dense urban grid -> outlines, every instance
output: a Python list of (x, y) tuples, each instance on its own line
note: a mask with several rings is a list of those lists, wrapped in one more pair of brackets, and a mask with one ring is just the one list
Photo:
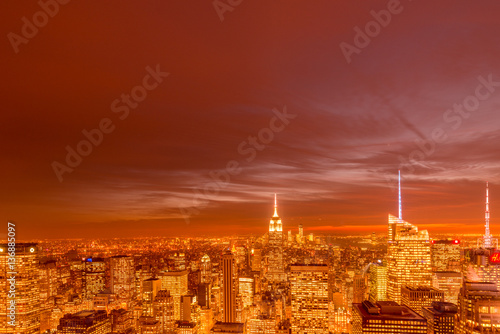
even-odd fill
[[(260, 231), (260, 235), (194, 238), (162, 237), (84, 241), (80, 240), (41, 241), (15, 244), (15, 271), (11, 265), (9, 244), (0, 245), (0, 275), (5, 284), (0, 296), (0, 333), (90, 333), (138, 333), (149, 334), (172, 333), (266, 333), (500, 333), (500, 254), (497, 241), (490, 232), (488, 184), (486, 186), (485, 232), (481, 236), (460, 235), (458, 231), (450, 231), (450, 235), (430, 236), (428, 232), (403, 220), (401, 206), (401, 189), (399, 193), (399, 216), (388, 214), (388, 233), (383, 235), (372, 234), (364, 237), (345, 237), (307, 233), (307, 224), (298, 226), (298, 233), (293, 233), (279, 215), (276, 194), (268, 231)], [(10, 273), (15, 273), (15, 284), (11, 288)]]

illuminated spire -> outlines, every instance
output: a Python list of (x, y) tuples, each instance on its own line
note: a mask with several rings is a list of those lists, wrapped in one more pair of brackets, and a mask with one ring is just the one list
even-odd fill
[(277, 196), (275, 192), (274, 203), (274, 213), (273, 217), (279, 217), (277, 213)]
[(402, 209), (401, 192), (401, 174), (399, 169), (398, 171), (398, 182), (399, 196), (398, 200), (399, 206), (399, 220), (401, 223), (402, 219)]
[(490, 232), (489, 223), (489, 217), (490, 219), (489, 210), (489, 198), (488, 181), (486, 184), (486, 200), (485, 219), (485, 233), (483, 237), (484, 241), (484, 247), (486, 248), (490, 248), (492, 243)]

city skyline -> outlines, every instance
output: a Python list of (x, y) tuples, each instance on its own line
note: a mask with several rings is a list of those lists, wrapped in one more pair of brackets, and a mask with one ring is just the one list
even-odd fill
[(0, 334), (500, 334), (500, 117), (500, 1), (489, 0), (250, 1), (238, 0), (180, 1), (96, 1), (40, 0), (3, 2), (0, 50), (2, 112), (0, 116), (0, 219), (6, 223), (0, 231)]
[[(299, 233), (300, 226), (305, 225), (307, 234), (312, 233), (316, 235), (330, 235), (335, 233), (341, 235), (367, 235), (371, 233), (381, 234), (385, 234), (387, 229), (387, 220), (385, 224), (366, 226), (361, 226), (367, 229), (357, 229), (358, 226), (319, 226), (309, 225), (303, 220), (294, 221), (295, 225), (289, 224), (284, 224), (283, 235), (288, 231), (295, 233)], [(160, 237), (165, 236), (176, 237), (180, 236), (207, 237), (219, 237), (235, 235), (260, 235), (269, 229), (263, 224), (259, 223), (257, 231), (255, 226), (249, 227), (245, 229), (240, 228), (236, 231), (223, 231), (223, 233), (219, 233), (215, 231), (204, 231), (200, 233), (186, 232), (178, 234), (162, 235)], [(461, 230), (453, 232), (451, 235), (455, 236), (464, 235), (481, 235), (480, 240), (484, 239), (487, 230), (491, 238), (497, 239), (495, 233), (490, 232), (489, 209), (491, 206), (488, 193), (490, 187), (489, 182), (486, 182), (486, 212), (484, 208), (485, 203), (483, 201), (483, 222), (481, 223), (482, 231), (475, 226), (473, 231)], [(387, 215), (398, 212), (397, 218), (403, 221), (403, 212), (405, 212), (405, 220), (407, 219), (405, 210), (403, 208), (404, 186), (399, 181), (397, 185), (399, 188), (394, 197), (397, 208), (385, 213), (384, 219), (387, 219)], [(435, 224), (417, 224), (425, 229), (429, 229), (437, 235), (442, 235), (446, 234), (450, 235), (449, 226), (443, 226), (444, 230), (436, 229)], [(66, 239), (58, 237), (40, 237), (33, 237), (20, 240)], [(277, 217), (277, 193), (273, 193), (274, 197), (273, 218)], [(116, 237), (123, 238), (129, 237), (126, 235), (115, 234), (99, 236), (104, 239)], [(83, 235), (78, 237), (68, 237), (67, 239), (93, 239)], [(133, 237), (140, 237), (159, 236), (146, 234), (144, 235), (136, 235)], [(488, 229), (484, 228), (487, 220)], [(270, 205), (262, 205), (267, 208)], [(190, 223), (185, 223), (189, 227)]]
[(5, 191), (0, 194), (0, 219), (17, 222), (19, 239), (93, 237), (98, 230), (100, 237), (217, 235), (254, 233), (267, 230), (271, 194), (278, 193), (284, 233), (302, 224), (307, 232), (349, 234), (384, 233), (388, 213), (397, 213), (397, 170), (402, 169), (404, 219), (428, 230), (430, 234), (454, 230), (475, 235), (484, 233), (484, 183), (490, 182), (491, 235), (498, 239), (500, 208), (497, 185), (500, 181), (498, 143), (500, 132), (497, 114), (500, 99), (500, 24), (495, 14), (500, 8), (498, 2), (451, 2), (371, 1), (362, 4), (319, 1), (312, 4), (277, 2), (272, 4), (244, 2), (225, 12), (211, 2), (195, 5), (152, 1), (141, 4), (112, 1), (102, 4), (60, 3), (44, 24), (30, 28), (45, 9), (39, 3), (11, 3), (0, 26), (4, 33), (1, 70), (4, 75), (1, 85), (5, 111), (2, 115), (0, 179)]

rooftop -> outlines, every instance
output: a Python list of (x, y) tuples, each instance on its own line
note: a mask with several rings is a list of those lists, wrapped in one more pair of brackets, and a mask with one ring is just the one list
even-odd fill
[(381, 301), (374, 304), (367, 300), (362, 303), (354, 303), (353, 308), (357, 309), (364, 319), (394, 320), (407, 320), (427, 322), (424, 318), (411, 309), (405, 306), (399, 305), (398, 303), (391, 301)]

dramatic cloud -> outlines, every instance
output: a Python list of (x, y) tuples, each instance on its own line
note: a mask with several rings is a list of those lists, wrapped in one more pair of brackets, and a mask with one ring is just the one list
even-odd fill
[[(116, 1), (71, 2), (60, 6), (57, 14), (27, 39), (25, 24), (41, 9), (39, 3), (10, 2), (4, 5), (2, 61), (1, 168), (0, 218), (17, 221), (19, 238), (100, 237), (142, 235), (190, 235), (240, 233), (264, 233), (272, 210), (272, 195), (277, 191), (285, 230), (304, 224), (306, 232), (347, 233), (385, 232), (387, 213), (397, 211), (397, 169), (403, 172), (403, 209), (404, 219), (435, 232), (449, 231), (452, 225), (457, 233), (482, 233), (485, 181), (490, 181), (492, 233), (500, 233), (495, 216), (500, 217), (500, 154), (498, 147), (500, 136), (500, 23), (497, 16), (500, 4), (494, 1), (400, 1), (401, 11), (347, 62), (340, 43), (355, 45), (357, 31), (363, 31), (375, 13), (388, 8), (388, 1), (347, 2), (319, 1), (247, 1), (220, 17), (210, 1), (194, 3), (155, 1), (130, 2)], [(88, 140), (82, 131), (98, 130), (103, 119), (108, 119), (113, 126), (80, 162), (70, 166), (66, 160), (68, 146), (76, 151), (82, 141)], [(154, 76), (147, 82), (148, 68), (170, 73), (153, 88)], [(60, 182), (53, 168), (54, 161), (68, 167)], [(26, 39), (24, 43), (12, 42), (12, 33)], [(123, 108), (118, 112), (112, 105), (117, 98)], [(286, 110), (290, 118), (276, 116)], [(475, 98), (479, 84), (482, 98)], [(458, 103), (468, 108), (455, 111)]]

